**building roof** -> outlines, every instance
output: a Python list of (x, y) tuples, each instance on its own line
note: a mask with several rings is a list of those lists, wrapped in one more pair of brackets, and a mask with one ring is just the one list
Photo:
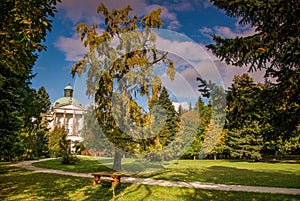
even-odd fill
[(58, 104), (60, 105), (63, 104), (68, 104), (68, 103), (73, 105), (80, 106), (81, 106), (81, 105), (78, 100), (72, 97), (62, 97), (60, 98), (55, 101), (54, 100), (53, 107), (57, 106), (55, 105)]
[(70, 84), (68, 85), (64, 88), (65, 90), (68, 89), (73, 90), (72, 86)]

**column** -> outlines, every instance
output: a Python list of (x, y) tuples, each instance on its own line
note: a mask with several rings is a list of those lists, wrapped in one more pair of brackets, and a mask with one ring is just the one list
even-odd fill
[(75, 110), (73, 110), (73, 119), (72, 132), (74, 136), (75, 134)]

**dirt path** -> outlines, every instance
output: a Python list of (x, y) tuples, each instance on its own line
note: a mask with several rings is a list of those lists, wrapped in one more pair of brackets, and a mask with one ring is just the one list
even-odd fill
[[(256, 192), (263, 193), (286, 194), (296, 195), (300, 195), (300, 189), (290, 188), (268, 187), (255, 186), (233, 185), (218, 184), (201, 182), (184, 182), (174, 181), (158, 180), (146, 178), (141, 178), (123, 177), (121, 182), (131, 183), (135, 183), (148, 185), (171, 186), (184, 187), (202, 189), (214, 190), (233, 191)], [(47, 169), (36, 167), (32, 165), (32, 163), (44, 161), (48, 160), (52, 160), (52, 158), (47, 158), (47, 159), (28, 161), (26, 161), (15, 164), (9, 165), (11, 166), (23, 168), (25, 169), (37, 171), (43, 173), (48, 173), (66, 175), (72, 176), (89, 178), (93, 178), (92, 174), (82, 173), (68, 172), (59, 170)], [(92, 184), (92, 179), (91, 182)]]

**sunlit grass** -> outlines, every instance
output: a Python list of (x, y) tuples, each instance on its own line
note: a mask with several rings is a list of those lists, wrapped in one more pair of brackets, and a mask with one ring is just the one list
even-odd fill
[[(6, 201), (19, 200), (64, 200), (89, 201), (100, 200), (104, 201), (113, 200), (113, 191), (110, 186), (102, 186), (100, 185), (92, 186), (92, 179), (60, 175), (40, 173), (17, 168), (0, 166), (0, 200)], [(126, 201), (155, 201), (159, 200), (172, 201), (183, 201), (206, 200), (231, 201), (234, 200), (276, 201), (286, 200), (293, 201), (300, 200), (300, 196), (272, 194), (239, 192), (219, 191), (194, 189), (190, 188), (152, 186), (135, 184), (123, 184), (115, 189), (115, 200)]]
[[(174, 163), (164, 168), (158, 164), (156, 165), (157, 170), (149, 173), (133, 174), (130, 176), (139, 177), (143, 177), (176, 181), (193, 181), (231, 184), (264, 186), (300, 188), (300, 164), (276, 163), (248, 162), (221, 160), (179, 160)], [(45, 168), (56, 169), (75, 172), (90, 173), (102, 171), (110, 171), (109, 167), (111, 167), (113, 160), (110, 158), (103, 158), (101, 159), (93, 157), (80, 157), (80, 161), (74, 165), (61, 165), (60, 160), (59, 159), (37, 163), (33, 165)], [(131, 159), (123, 159), (123, 167), (131, 169), (136, 168), (137, 170), (144, 164), (140, 161)], [(103, 165), (99, 162), (106, 163)]]

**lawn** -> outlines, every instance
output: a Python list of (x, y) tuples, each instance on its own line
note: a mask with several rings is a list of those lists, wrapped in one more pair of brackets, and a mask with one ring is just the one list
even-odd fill
[[(41, 173), (17, 168), (0, 166), (0, 200), (8, 201), (9, 200), (77, 200), (75, 201), (101, 200), (105, 201), (109, 200), (113, 200), (113, 190), (108, 186), (92, 186), (92, 179), (75, 177)], [(240, 200), (271, 201), (279, 200), (277, 201), (293, 201), (300, 200), (300, 196), (271, 194), (240, 192), (232, 192), (205, 190), (195, 189), (189, 188), (169, 187), (152, 186), (133, 184), (122, 184), (122, 187), (117, 187), (115, 191), (115, 200), (126, 201), (155, 201), (159, 200), (172, 201), (217, 200), (224, 201)]]
[[(277, 163), (248, 162), (221, 160), (179, 160), (171, 165), (153, 172), (134, 175), (130, 176), (143, 177), (176, 181), (195, 181), (228, 184), (233, 184), (262, 186), (283, 187), (300, 188), (300, 164)], [(111, 159), (100, 160), (108, 163), (103, 165), (94, 157), (80, 157), (80, 161), (74, 165), (61, 165), (60, 160), (59, 159), (37, 163), (34, 163), (35, 166), (46, 168), (68, 171), (89, 173), (109, 170)], [(137, 169), (144, 164), (139, 161), (128, 159), (123, 160), (123, 169), (135, 167)], [(160, 167), (158, 163), (156, 167)]]

